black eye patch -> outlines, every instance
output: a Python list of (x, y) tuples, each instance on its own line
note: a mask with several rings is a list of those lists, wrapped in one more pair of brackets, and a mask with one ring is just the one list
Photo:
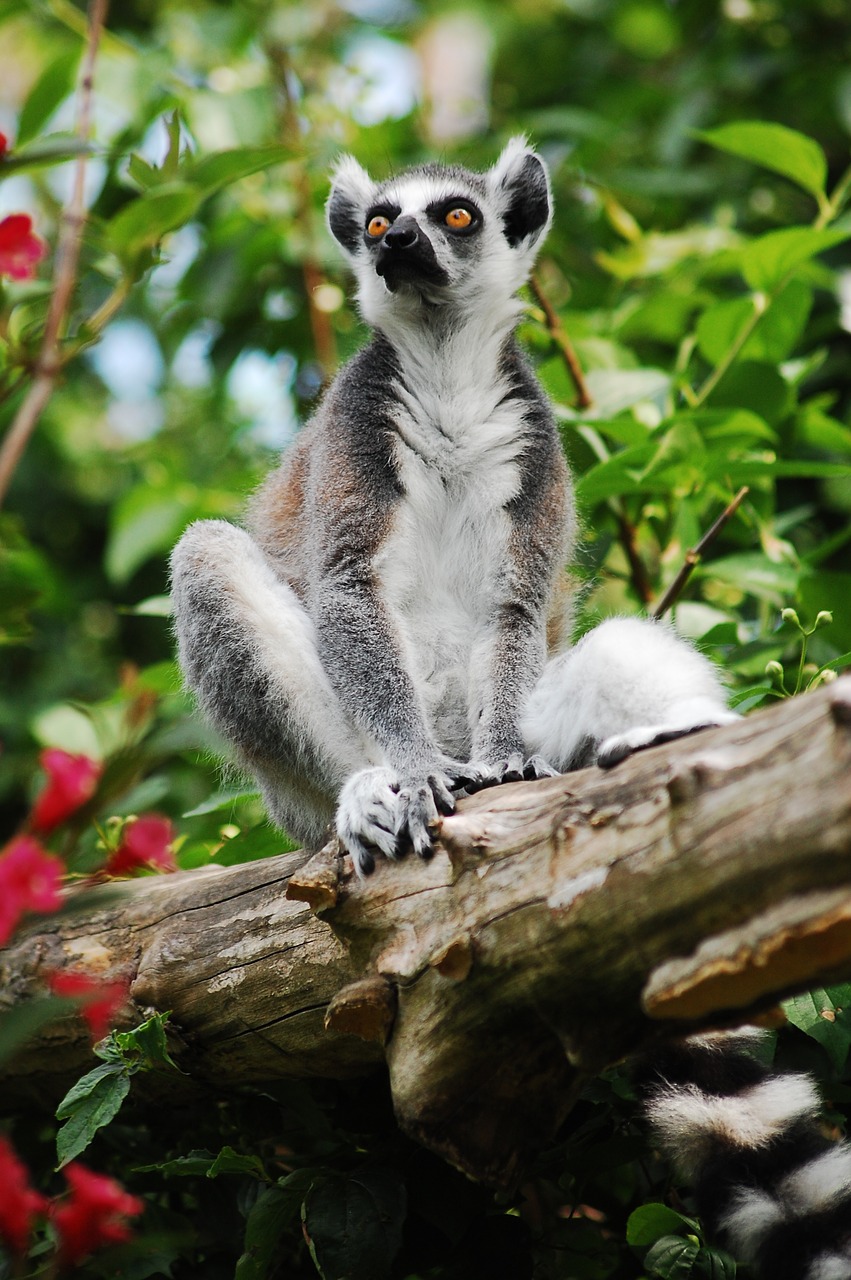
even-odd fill
[[(425, 210), (431, 221), (442, 228), (448, 230), (455, 236), (465, 236), (473, 234), (479, 230), (483, 221), (481, 211), (473, 202), (464, 197), (449, 197), (451, 198), (431, 203)], [(452, 215), (457, 213), (469, 216), (469, 221), (465, 222), (464, 218), (453, 219)]]
[(375, 218), (384, 218), (390, 226), (399, 217), (401, 210), (400, 206), (386, 203), (380, 203), (370, 207), (366, 212), (364, 222), (364, 239), (369, 243), (375, 243), (380, 237), (370, 236), (368, 229)]

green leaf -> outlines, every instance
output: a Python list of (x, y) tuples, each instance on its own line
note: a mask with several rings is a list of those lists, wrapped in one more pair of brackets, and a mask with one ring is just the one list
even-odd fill
[(593, 400), (592, 408), (581, 411), (582, 420), (594, 420), (611, 418), (642, 401), (650, 400), (657, 402), (664, 400), (671, 388), (671, 379), (669, 374), (660, 369), (645, 368), (628, 370), (617, 369), (593, 370), (586, 375), (586, 382)]
[(4, 177), (16, 172), (39, 169), (62, 163), (85, 154), (95, 154), (95, 148), (71, 135), (57, 133), (48, 137), (42, 137), (35, 143), (16, 151), (5, 157), (2, 163), (2, 176)]
[[(777, 362), (786, 358), (798, 342), (804, 330), (812, 303), (812, 292), (804, 283), (792, 279), (764, 312), (736, 358)], [(745, 297), (716, 303), (702, 314), (696, 328), (699, 350), (710, 364), (719, 364), (738, 338), (746, 324), (753, 319), (756, 304), (753, 298)]]
[(265, 1171), (261, 1160), (256, 1155), (248, 1155), (236, 1152), (226, 1144), (220, 1151), (206, 1173), (206, 1177), (212, 1179), (222, 1174), (230, 1173), (249, 1174), (258, 1178), (265, 1178)]
[(207, 156), (182, 168), (181, 175), (186, 181), (198, 187), (207, 195), (222, 187), (229, 185), (245, 177), (289, 160), (293, 154), (289, 149), (281, 146), (265, 147), (248, 147), (222, 151)]
[(818, 199), (824, 196), (827, 176), (827, 160), (819, 144), (805, 135), (779, 124), (756, 121), (740, 121), (706, 131), (696, 131), (696, 136), (710, 145), (753, 162), (789, 178)]
[(165, 1030), (170, 1015), (170, 1011), (153, 1015), (135, 1028), (125, 1032), (112, 1032), (106, 1045), (114, 1045), (125, 1061), (137, 1064), (144, 1069), (168, 1067), (179, 1070), (168, 1051)]
[(844, 984), (826, 989), (822, 988), (794, 997), (784, 1003), (783, 1007), (790, 1022), (823, 1046), (838, 1073), (843, 1070), (851, 1043), (851, 984)]
[(288, 838), (265, 822), (261, 822), (254, 826), (243, 830), (237, 835), (225, 841), (211, 860), (215, 865), (230, 866), (261, 859), (297, 849), (299, 845)]
[(279, 1255), (281, 1237), (298, 1222), (300, 1211), (305, 1195), (317, 1175), (313, 1169), (296, 1170), (276, 1186), (267, 1188), (261, 1193), (248, 1215), (242, 1253), (236, 1265), (234, 1280), (267, 1280)]
[(627, 1222), (626, 1236), (628, 1244), (637, 1247), (649, 1246), (662, 1237), (684, 1231), (695, 1233), (698, 1229), (697, 1222), (660, 1203), (650, 1203), (641, 1206), (632, 1212)]
[(231, 811), (234, 805), (240, 801), (253, 800), (257, 799), (261, 794), (255, 790), (248, 791), (244, 788), (240, 788), (230, 791), (218, 791), (209, 796), (207, 800), (196, 806), (191, 810), (182, 814), (183, 819), (200, 816), (215, 812), (226, 811)]
[(780, 607), (791, 598), (795, 598), (800, 571), (793, 564), (769, 560), (765, 554), (760, 552), (743, 552), (727, 557), (717, 559), (697, 568), (696, 573), (705, 578), (714, 579), (734, 587), (759, 599), (764, 599)]
[(127, 1095), (130, 1085), (130, 1071), (126, 1064), (109, 1062), (100, 1065), (79, 1080), (64, 1097), (56, 1111), (56, 1119), (67, 1121), (57, 1133), (57, 1168), (61, 1168), (87, 1148), (97, 1130), (110, 1122), (117, 1113)]
[(699, 1244), (681, 1236), (668, 1235), (662, 1237), (655, 1242), (644, 1258), (644, 1267), (652, 1275), (660, 1277), (664, 1280), (686, 1280), (693, 1275), (693, 1268), (699, 1252)]
[(112, 513), (112, 524), (104, 558), (106, 572), (111, 581), (118, 584), (126, 583), (141, 565), (154, 555), (168, 551), (177, 539), (185, 523), (187, 512), (186, 504), (177, 496), (155, 489), (141, 487), (130, 490), (117, 504)]
[(836, 227), (823, 229), (807, 227), (793, 227), (773, 231), (749, 243), (740, 253), (740, 264), (743, 276), (752, 289), (766, 291), (774, 289), (792, 272), (805, 262), (851, 237), (851, 228)]
[(167, 1177), (173, 1176), (184, 1177), (205, 1177), (217, 1157), (210, 1151), (203, 1149), (196, 1149), (183, 1156), (167, 1161), (135, 1167), (135, 1172), (158, 1172)]
[(778, 422), (787, 415), (793, 404), (793, 393), (780, 372), (773, 364), (764, 361), (740, 360), (733, 363), (715, 387), (710, 397), (711, 407), (716, 408), (723, 406), (750, 411), (770, 424)]
[(722, 1250), (704, 1247), (699, 1250), (692, 1272), (694, 1277), (699, 1277), (703, 1280), (735, 1280), (737, 1272), (737, 1264), (733, 1257)]
[(714, 365), (719, 363), (731, 347), (746, 323), (753, 318), (755, 311), (755, 300), (749, 296), (716, 303), (703, 312), (698, 321), (696, 328), (696, 335), (700, 352), (709, 363)]
[(184, 225), (193, 218), (203, 198), (201, 191), (187, 185), (175, 183), (159, 187), (133, 200), (116, 214), (107, 225), (108, 240), (111, 248), (125, 262), (134, 262), (142, 251), (156, 246), (166, 234)]
[(60, 54), (46, 66), (33, 85), (22, 108), (18, 123), (17, 145), (23, 145), (40, 133), (51, 116), (73, 89), (82, 49), (75, 47)]
[(330, 1174), (314, 1182), (305, 1198), (303, 1220), (312, 1257), (322, 1280), (386, 1280), (401, 1242), (401, 1233), (406, 1211), (406, 1199), (404, 1186), (394, 1171), (374, 1166), (349, 1175)]

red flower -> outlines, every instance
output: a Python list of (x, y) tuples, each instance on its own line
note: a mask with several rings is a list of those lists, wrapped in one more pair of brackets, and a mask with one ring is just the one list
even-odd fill
[(5, 134), (0, 131), (0, 161), (4, 158), (8, 150), (8, 140)]
[(128, 1224), (120, 1219), (140, 1214), (144, 1208), (144, 1201), (126, 1192), (118, 1182), (106, 1176), (97, 1174), (77, 1162), (68, 1165), (64, 1171), (70, 1190), (70, 1197), (52, 1211), (52, 1219), (60, 1238), (60, 1256), (64, 1265), (74, 1266), (102, 1246), (128, 1240), (132, 1233)]
[(80, 1012), (88, 1024), (94, 1041), (102, 1040), (116, 1019), (116, 1015), (127, 1000), (130, 982), (129, 977), (107, 982), (78, 971), (55, 971), (48, 976), (49, 987), (57, 995), (74, 998), (83, 1002)]
[(34, 278), (36, 265), (46, 253), (46, 245), (32, 230), (32, 221), (28, 214), (15, 214), (8, 216), (0, 221), (0, 275), (6, 275), (18, 280)]
[(40, 762), (48, 775), (48, 780), (36, 799), (31, 819), (34, 828), (43, 833), (47, 833), (82, 806), (95, 792), (103, 768), (100, 764), (84, 755), (74, 755), (58, 748), (50, 748), (41, 753)]
[(61, 907), (60, 881), (65, 869), (60, 859), (44, 851), (31, 836), (19, 836), (12, 840), (0, 854), (0, 946), (4, 945), (26, 911), (51, 912)]
[(148, 814), (133, 820), (126, 825), (119, 848), (110, 855), (105, 868), (107, 873), (114, 876), (127, 875), (146, 866), (156, 867), (163, 871), (174, 871), (176, 867), (171, 847), (174, 840), (174, 833), (170, 819), (154, 814)]
[(23, 1254), (27, 1248), (32, 1231), (34, 1216), (46, 1213), (49, 1201), (29, 1186), (27, 1169), (16, 1155), (12, 1147), (4, 1138), (0, 1137), (0, 1237), (8, 1246), (14, 1254)]

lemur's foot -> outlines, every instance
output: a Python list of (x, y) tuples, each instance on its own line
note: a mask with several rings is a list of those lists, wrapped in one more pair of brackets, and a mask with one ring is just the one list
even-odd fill
[(557, 776), (557, 772), (541, 755), (533, 755), (527, 758), (520, 753), (514, 752), (506, 759), (499, 761), (491, 767), (493, 778), (491, 783), (508, 783)]
[(607, 769), (616, 765), (637, 751), (676, 740), (704, 730), (735, 722), (741, 718), (738, 713), (719, 707), (693, 720), (686, 715), (672, 717), (671, 722), (647, 726), (638, 726), (623, 733), (606, 738), (598, 747), (596, 759), (599, 766)]

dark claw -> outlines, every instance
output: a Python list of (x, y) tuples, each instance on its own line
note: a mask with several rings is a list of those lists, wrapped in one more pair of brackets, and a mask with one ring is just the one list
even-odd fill
[(634, 753), (632, 748), (626, 744), (622, 744), (605, 752), (599, 752), (597, 756), (597, 763), (600, 768), (605, 769), (609, 769), (615, 766)]
[(372, 854), (362, 844), (356, 855), (357, 863), (363, 875), (368, 876), (374, 872), (375, 866), (375, 860)]

